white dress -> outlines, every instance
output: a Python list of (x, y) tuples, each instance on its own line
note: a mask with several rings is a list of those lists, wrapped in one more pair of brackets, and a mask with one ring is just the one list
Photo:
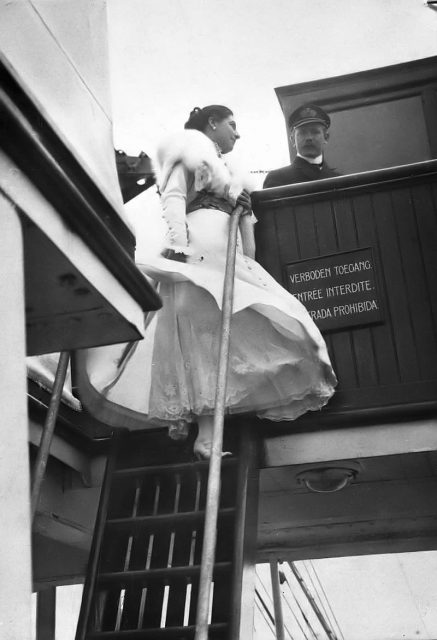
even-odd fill
[[(159, 257), (140, 268), (154, 278), (163, 303), (163, 309), (148, 315), (145, 339), (133, 344), (93, 350), (95, 366), (90, 379), (101, 393), (110, 412), (103, 417), (113, 424), (133, 429), (144, 428), (148, 425), (167, 425), (181, 421), (192, 422), (200, 415), (211, 415), (214, 410), (222, 296), (230, 213), (235, 203), (235, 197), (241, 190), (241, 186), (232, 185), (232, 178), (228, 171), (226, 184), (217, 186), (213, 163), (221, 161), (213, 148), (214, 162), (201, 162), (203, 175), (199, 177), (199, 159), (191, 160), (176, 154), (164, 179), (158, 171), (163, 213), (168, 225), (168, 246), (187, 255), (185, 263)], [(237, 248), (233, 313), (231, 326), (230, 355), (226, 400), (228, 414), (249, 413), (272, 420), (293, 420), (307, 411), (320, 409), (332, 396), (336, 382), (323, 338), (303, 305), (276, 282), (259, 264), (242, 253), (240, 236)]]

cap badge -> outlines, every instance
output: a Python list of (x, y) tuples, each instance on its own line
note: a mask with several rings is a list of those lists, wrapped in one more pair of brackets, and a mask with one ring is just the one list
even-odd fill
[(318, 116), (317, 112), (314, 109), (307, 107), (300, 112), (300, 115), (301, 117), (305, 117), (314, 118)]

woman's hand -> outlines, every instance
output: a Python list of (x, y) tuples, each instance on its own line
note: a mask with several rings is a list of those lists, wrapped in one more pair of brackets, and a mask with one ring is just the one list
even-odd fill
[(251, 198), (249, 192), (245, 189), (244, 188), (238, 197), (237, 196), (236, 204), (242, 206), (244, 210), (242, 215), (246, 215), (251, 213), (252, 207)]

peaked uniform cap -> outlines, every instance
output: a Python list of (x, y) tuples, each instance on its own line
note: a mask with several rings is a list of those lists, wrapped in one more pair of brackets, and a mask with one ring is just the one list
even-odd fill
[(293, 111), (289, 118), (288, 123), (291, 130), (305, 124), (313, 123), (317, 123), (321, 124), (327, 128), (329, 128), (331, 122), (328, 114), (319, 106), (311, 104), (305, 104)]

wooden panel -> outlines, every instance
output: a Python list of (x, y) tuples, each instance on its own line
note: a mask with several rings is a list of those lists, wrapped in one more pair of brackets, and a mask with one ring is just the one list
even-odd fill
[(401, 251), (396, 225), (396, 219), (390, 196), (390, 192), (374, 194), (373, 198), (375, 213), (374, 221), (382, 260), (382, 273), (386, 294), (385, 298), (387, 314), (387, 320), (392, 330), (393, 339), (395, 343), (401, 381), (413, 381), (419, 376), (416, 353), (414, 346), (413, 335), (409, 314), (410, 310), (405, 284), (404, 275), (402, 268)]
[(437, 538), (437, 522), (434, 497), (437, 486), (436, 471), (436, 452), (401, 455), (393, 455), (361, 460), (361, 470), (352, 484), (340, 491), (332, 493), (313, 493), (298, 483), (296, 476), (302, 467), (296, 466), (266, 469), (261, 472), (258, 541), (258, 559), (265, 561), (271, 557), (282, 557), (297, 559), (399, 551), (408, 550), (434, 549)]
[[(343, 354), (345, 360), (347, 353), (349, 359), (348, 366), (345, 372), (339, 371), (338, 376), (343, 380), (347, 381), (347, 385), (351, 387), (372, 382), (372, 368), (369, 363), (369, 356), (373, 351), (369, 344), (369, 329), (361, 330), (357, 329), (353, 332), (340, 332), (332, 336), (333, 350)], [(357, 232), (352, 200), (341, 198), (335, 204), (335, 225), (339, 246), (342, 250), (355, 249), (361, 246), (357, 241)]]
[[(390, 327), (386, 322), (375, 330), (369, 329), (376, 372), (375, 383), (383, 385), (392, 383), (399, 379), (399, 373), (394, 345)], [(381, 261), (374, 220), (375, 214), (371, 195), (363, 194), (354, 197), (354, 211), (356, 224), (358, 245), (374, 247), (377, 253), (377, 257)], [(385, 354), (384, 358), (377, 359), (375, 354), (384, 351)]]
[[(340, 455), (343, 461), (350, 459), (359, 460), (363, 458), (385, 456), (386, 461), (389, 456), (394, 458), (400, 454), (437, 451), (437, 418), (421, 420), (414, 420), (390, 423), (354, 426), (347, 430), (340, 428), (332, 428), (312, 432), (277, 434), (264, 439), (263, 464), (264, 468), (277, 467), (286, 467), (292, 465), (313, 464), (317, 466), (324, 466), (318, 464), (337, 460)], [(434, 473), (437, 477), (437, 468)]]
[(437, 236), (436, 214), (437, 200), (437, 185), (435, 181), (428, 188), (412, 187), (412, 193), (417, 224), (420, 247), (426, 277), (425, 278), (427, 293), (432, 311), (434, 333), (436, 336), (437, 330), (437, 265), (436, 258)]
[(318, 251), (321, 255), (338, 251), (339, 247), (337, 230), (335, 222), (335, 209), (330, 201), (322, 201), (320, 202), (315, 202), (313, 207), (314, 223), (318, 247)]
[[(353, 339), (351, 333), (346, 330), (331, 334), (332, 353), (335, 353), (335, 359), (337, 376), (344, 381), (344, 386), (354, 388), (358, 383), (358, 376), (356, 359), (353, 347)], [(330, 247), (329, 253), (354, 249), (357, 248), (354, 223), (350, 203), (340, 198), (331, 202), (334, 217), (331, 223), (334, 229), (336, 237), (336, 247)], [(324, 236), (328, 234), (327, 225), (325, 220)]]
[[(427, 289), (425, 267), (419, 244), (419, 229), (421, 225), (421, 211), (416, 212), (414, 206), (414, 200), (410, 191), (400, 189), (392, 193), (393, 210), (396, 214), (397, 233), (401, 246), (400, 254), (405, 292), (410, 310), (408, 316), (412, 329), (414, 344), (418, 359), (418, 366), (420, 377), (426, 379), (436, 374), (437, 352), (435, 338), (435, 329), (430, 311), (431, 297), (436, 296), (436, 290), (432, 296)], [(430, 244), (428, 239), (426, 245)]]
[[(265, 261), (264, 265), (268, 272), (279, 281), (281, 278), (281, 262), (277, 251), (271, 251), (272, 246), (277, 246), (278, 239), (278, 235), (276, 231), (276, 220), (274, 220), (272, 224), (265, 226), (262, 234), (258, 237), (257, 242), (258, 249), (265, 257)], [(282, 210), (278, 212), (278, 216), (288, 215), (286, 211)]]
[[(427, 410), (437, 406), (437, 191), (436, 183), (437, 161), (397, 169), (379, 171), (311, 183), (271, 189), (253, 195), (257, 219), (257, 258), (268, 270), (272, 254), (280, 261), (280, 269), (276, 264), (274, 276), (281, 272), (281, 283), (287, 288), (286, 266), (300, 261), (326, 257), (360, 249), (371, 249), (374, 260), (378, 300), (382, 307), (382, 322), (340, 327), (324, 332), (328, 347), (339, 381), (337, 393), (322, 413), (322, 419), (335, 415), (344, 417), (368, 411), (395, 413), (408, 407)], [(312, 422), (311, 415), (298, 420), (302, 428)], [(312, 282), (311, 288), (324, 285)], [(265, 233), (270, 242), (262, 241)]]

